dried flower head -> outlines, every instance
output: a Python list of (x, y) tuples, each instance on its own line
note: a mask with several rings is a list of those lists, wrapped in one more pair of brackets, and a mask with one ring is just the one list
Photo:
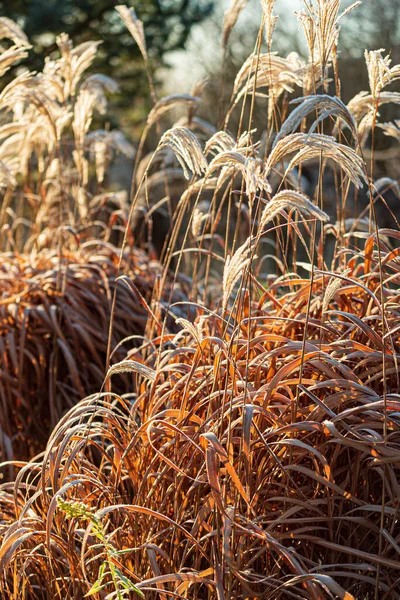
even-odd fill
[(392, 137), (396, 139), (396, 140), (400, 142), (400, 120), (395, 120), (394, 122), (390, 122), (384, 123), (378, 125), (383, 131), (386, 136)]
[(125, 5), (117, 5), (116, 9), (125, 25), (131, 34), (139, 48), (142, 55), (146, 62), (148, 58), (147, 53), (146, 43), (143, 25), (142, 21), (138, 18), (134, 9), (129, 7)]
[(149, 113), (147, 120), (147, 127), (150, 127), (169, 111), (175, 109), (177, 106), (182, 105), (187, 107), (188, 111), (193, 111), (194, 108), (197, 108), (201, 101), (200, 97), (196, 97), (189, 94), (172, 94), (161, 99), (157, 102)]
[(366, 179), (364, 171), (364, 162), (354, 149), (339, 143), (332, 136), (328, 136), (321, 134), (309, 134), (297, 133), (285, 137), (279, 140), (268, 157), (265, 168), (266, 176), (268, 176), (274, 166), (284, 159), (287, 154), (296, 153), (290, 162), (287, 168), (288, 172), (303, 162), (322, 155), (323, 157), (331, 159), (340, 166), (356, 187), (361, 187)]
[(251, 154), (255, 152), (259, 146), (259, 142), (253, 143), (252, 137), (256, 130), (246, 131), (240, 135), (239, 139), (235, 140), (232, 135), (225, 131), (221, 130), (216, 132), (206, 143), (204, 152), (206, 155), (211, 152), (216, 153), (235, 151), (241, 152), (244, 154)]
[(23, 46), (15, 46), (3, 51), (0, 55), (0, 78), (9, 70), (9, 68), (19, 61), (27, 57), (28, 55), (27, 48)]
[(273, 12), (274, 5), (276, 0), (261, 0), (261, 6), (262, 8), (265, 27), (265, 36), (266, 42), (269, 48), (271, 47), (273, 35), (277, 24), (278, 18)]
[(204, 221), (209, 217), (209, 213), (201, 211), (201, 207), (196, 207), (193, 212), (191, 229), (193, 237), (197, 239), (201, 232)]
[(21, 28), (16, 22), (11, 19), (7, 17), (0, 17), (0, 39), (6, 38), (12, 40), (13, 44), (17, 47), (30, 47), (28, 39), (26, 35)]
[(251, 259), (249, 255), (252, 250), (252, 241), (249, 237), (242, 246), (240, 246), (232, 256), (228, 255), (226, 259), (223, 275), (223, 288), (222, 307), (222, 311), (225, 312), (227, 308), (230, 296), (236, 283), (243, 274), (245, 270), (250, 263)]
[(320, 63), (324, 70), (323, 77), (326, 78), (326, 70), (336, 51), (340, 29), (339, 23), (345, 15), (361, 4), (361, 1), (355, 2), (339, 15), (341, 0), (316, 0), (316, 4), (310, 1), (304, 3), (304, 11), (298, 13), (298, 17), (305, 34), (309, 51), (311, 64)]
[(365, 50), (365, 56), (368, 72), (369, 84), (373, 101), (376, 100), (385, 86), (391, 82), (391, 70), (390, 66), (391, 62), (389, 55), (385, 56), (382, 55), (383, 49), (371, 51)]
[(325, 94), (313, 95), (293, 100), (292, 104), (296, 103), (299, 104), (288, 117), (281, 127), (275, 139), (274, 146), (281, 139), (287, 135), (294, 133), (296, 129), (300, 126), (302, 122), (311, 112), (320, 111), (320, 114), (314, 122), (309, 130), (309, 134), (313, 133), (316, 129), (321, 121), (329, 117), (337, 117), (349, 127), (355, 137), (357, 134), (357, 128), (353, 117), (348, 108), (339, 98), (330, 96)]
[[(322, 311), (325, 314), (329, 308), (329, 306), (336, 294), (342, 286), (344, 281), (342, 277), (338, 277), (333, 275), (330, 279), (326, 288), (325, 293), (323, 298)], [(345, 269), (341, 275), (345, 277), (350, 273), (350, 269)]]
[(157, 151), (168, 148), (174, 153), (182, 168), (187, 179), (190, 179), (189, 170), (196, 175), (201, 175), (207, 168), (207, 162), (203, 154), (201, 146), (196, 137), (191, 131), (184, 127), (174, 127), (166, 132), (162, 137), (157, 148)]
[(262, 213), (260, 221), (260, 226), (261, 230), (272, 220), (279, 214), (288, 209), (292, 210), (296, 210), (302, 214), (309, 217), (313, 217), (321, 221), (329, 221), (329, 216), (314, 204), (303, 194), (294, 190), (283, 190), (276, 194), (267, 204)]
[(248, 57), (239, 71), (235, 79), (233, 92), (236, 104), (244, 95), (253, 94), (255, 84), (257, 89), (264, 87), (271, 87), (275, 98), (277, 98), (285, 91), (292, 93), (295, 85), (302, 86), (302, 76), (304, 64), (295, 52), (289, 54), (286, 58), (279, 57), (276, 53), (269, 53), (257, 55), (253, 54)]
[(251, 205), (258, 189), (270, 194), (271, 190), (270, 184), (264, 174), (262, 160), (246, 156), (237, 150), (235, 151), (228, 151), (219, 153), (210, 163), (208, 169), (207, 174), (213, 173), (216, 169), (220, 168), (224, 169), (229, 168), (237, 169), (241, 172), (245, 182), (247, 194)]
[(230, 7), (226, 11), (224, 15), (224, 19), (222, 39), (222, 44), (223, 48), (226, 48), (232, 31), (238, 19), (240, 14), (243, 10), (247, 4), (247, 0), (232, 0)]

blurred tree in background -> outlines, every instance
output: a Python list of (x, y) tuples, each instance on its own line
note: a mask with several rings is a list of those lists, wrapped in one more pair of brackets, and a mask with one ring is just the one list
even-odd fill
[(0, 4), (0, 14), (16, 20), (23, 28), (33, 46), (33, 51), (24, 63), (30, 70), (39, 70), (43, 67), (44, 58), (56, 50), (55, 40), (58, 34), (65, 32), (69, 34), (75, 46), (81, 42), (101, 39), (103, 43), (92, 69), (110, 76), (117, 80), (121, 87), (121, 92), (115, 100), (114, 106), (123, 117), (125, 123), (134, 124), (140, 121), (148, 111), (150, 104), (149, 93), (142, 60), (137, 46), (114, 9), (117, 4), (125, 4), (134, 7), (139, 18), (143, 21), (149, 54), (153, 69), (166, 64), (165, 56), (171, 51), (183, 48), (193, 25), (202, 21), (211, 13), (214, 4), (213, 0), (110, 0), (2, 0)]

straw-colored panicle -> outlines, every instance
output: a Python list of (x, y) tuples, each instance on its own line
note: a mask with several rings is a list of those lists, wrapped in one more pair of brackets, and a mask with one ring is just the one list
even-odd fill
[(209, 214), (207, 208), (209, 209), (209, 205), (204, 204), (201, 206), (199, 206), (194, 209), (193, 213), (191, 229), (193, 237), (197, 239), (201, 233), (203, 226), (204, 222), (209, 218)]
[(275, 52), (263, 54), (253, 54), (248, 57), (242, 66), (235, 79), (233, 93), (235, 105), (243, 96), (253, 94), (254, 88), (258, 89), (264, 87), (270, 87), (276, 101), (284, 91), (291, 93), (296, 86), (302, 86), (302, 74), (305, 66), (295, 51), (291, 53), (285, 58), (279, 57)]
[(188, 112), (192, 113), (199, 105), (201, 101), (201, 98), (187, 94), (172, 94), (161, 99), (157, 102), (149, 113), (147, 120), (147, 127), (151, 126), (167, 113), (179, 106), (187, 107)]
[(29, 41), (26, 35), (19, 25), (14, 21), (7, 17), (0, 17), (0, 40), (5, 38), (12, 40), (13, 44), (17, 47), (30, 47)]
[(309, 52), (309, 63), (314, 64), (320, 59), (316, 54), (317, 34), (316, 27), (317, 25), (315, 17), (315, 9), (311, 4), (305, 6), (305, 10), (301, 11), (295, 13), (297, 17), (298, 21), (300, 25), (303, 30), (306, 40)]
[(63, 87), (63, 91), (64, 101), (76, 96), (79, 85), (85, 72), (92, 64), (97, 54), (98, 48), (101, 43), (100, 41), (90, 41), (82, 43), (75, 47), (67, 34), (61, 34), (57, 39), (57, 44), (61, 55), (59, 59), (55, 60), (46, 60), (43, 72), (46, 75), (58, 79)]
[(200, 318), (193, 323), (183, 318), (176, 319), (176, 324), (182, 327), (182, 330), (174, 337), (175, 343), (185, 334), (190, 334), (195, 341), (200, 345), (204, 337), (203, 328), (203, 320)]
[(245, 160), (243, 173), (246, 187), (246, 192), (249, 198), (250, 209), (251, 209), (256, 195), (257, 191), (261, 191), (270, 194), (272, 189), (267, 179), (265, 178), (263, 170), (263, 160), (256, 158), (249, 157)]
[(391, 122), (379, 124), (379, 128), (382, 129), (385, 135), (391, 137), (395, 138), (399, 143), (400, 141), (400, 120), (396, 120), (393, 122)]
[[(113, 130), (103, 135), (94, 148), (94, 140), (88, 136), (94, 113), (106, 114), (108, 95), (118, 91), (118, 84), (111, 78), (97, 73), (86, 75), (86, 71), (93, 64), (100, 42), (87, 41), (75, 47), (68, 35), (62, 34), (56, 39), (60, 57), (46, 57), (42, 73), (23, 72), (4, 87), (0, 94), (0, 109), (4, 127), (0, 136), (1, 186), (8, 189), (22, 185), (24, 190), (21, 197), (33, 208), (36, 236), (41, 235), (41, 228), (58, 228), (65, 218), (76, 225), (83, 217), (86, 224), (89, 218), (88, 206), (89, 198), (87, 187), (94, 172), (90, 167), (88, 159), (95, 159), (99, 185), (103, 185), (110, 158), (121, 152), (132, 159), (133, 150), (119, 131)], [(20, 44), (0, 53), (0, 74), (22, 57), (27, 51), (26, 39), (19, 36)], [(15, 201), (15, 195), (7, 200), (6, 207), (1, 212), (2, 225), (12, 220), (11, 206)], [(0, 22), (0, 30), (5, 37), (12, 35), (4, 26), (4, 22)]]
[(125, 25), (131, 34), (139, 48), (142, 55), (146, 62), (148, 59), (147, 50), (145, 37), (143, 23), (137, 16), (134, 8), (130, 8), (125, 5), (117, 5), (116, 9)]
[(265, 39), (269, 49), (271, 49), (273, 36), (278, 20), (278, 16), (274, 15), (273, 11), (276, 0), (261, 0), (261, 5), (263, 13), (264, 24), (265, 32)]
[(391, 66), (391, 60), (389, 55), (383, 56), (384, 49), (369, 51), (365, 50), (365, 58), (368, 71), (369, 85), (373, 101), (378, 99), (380, 93), (386, 85), (392, 82)]
[(384, 49), (372, 51), (365, 51), (365, 58), (368, 72), (370, 91), (363, 91), (355, 95), (349, 102), (347, 106), (354, 119), (357, 124), (357, 127), (360, 143), (363, 146), (367, 140), (370, 131), (372, 127), (376, 122), (377, 112), (382, 105), (391, 103), (396, 104), (400, 104), (400, 93), (395, 91), (389, 91), (385, 90), (386, 87), (400, 79), (400, 65), (391, 66), (391, 60), (389, 55), (383, 55)]
[(74, 117), (72, 125), (76, 144), (76, 149), (74, 152), (74, 158), (77, 168), (84, 183), (86, 185), (88, 181), (87, 162), (84, 156), (84, 148), (86, 135), (91, 125), (95, 103), (95, 96), (88, 90), (82, 90), (79, 94), (74, 109)]
[[(222, 312), (225, 313), (228, 306), (229, 300), (235, 285), (243, 275), (246, 269), (250, 264), (252, 257), (248, 256), (253, 252), (252, 241), (249, 237), (243, 245), (238, 248), (232, 256), (228, 255), (225, 262), (223, 277)], [(257, 258), (254, 255), (253, 259)]]
[(203, 154), (201, 146), (196, 137), (191, 131), (184, 127), (174, 127), (166, 132), (162, 137), (157, 148), (157, 151), (168, 148), (174, 153), (182, 168), (186, 179), (191, 179), (190, 172), (196, 175), (201, 175), (207, 168), (207, 162)]
[[(71, 190), (76, 203), (76, 208), (80, 219), (83, 224), (87, 221), (89, 215), (88, 200), (88, 195), (84, 187), (80, 186), (72, 186)], [(83, 181), (84, 185), (88, 182), (86, 177), (86, 181)]]
[(205, 146), (204, 152), (206, 155), (211, 152), (218, 153), (232, 151), (236, 148), (236, 141), (231, 134), (225, 131), (218, 131), (208, 140)]
[(373, 182), (373, 192), (374, 196), (385, 194), (388, 190), (392, 190), (400, 200), (400, 186), (398, 181), (393, 179), (389, 177), (383, 177)]
[(98, 183), (103, 183), (107, 165), (107, 154), (109, 150), (104, 138), (99, 137), (94, 140), (92, 146), (96, 164), (96, 173)]
[(23, 46), (15, 46), (3, 51), (0, 55), (0, 78), (13, 66), (18, 62), (28, 56), (27, 48)]
[(231, 0), (231, 4), (225, 12), (224, 17), (223, 29), (222, 38), (222, 45), (224, 49), (226, 49), (230, 36), (242, 11), (243, 11), (247, 4), (247, 0)]
[(80, 87), (80, 91), (87, 90), (95, 97), (95, 105), (100, 114), (105, 114), (107, 109), (108, 101), (107, 94), (116, 94), (119, 90), (119, 86), (117, 82), (110, 77), (100, 74), (93, 74), (86, 78)]
[[(20, 125), (20, 132), (12, 137), (15, 154), (21, 158), (22, 175), (26, 175), (26, 161), (31, 158), (32, 151), (37, 152), (39, 163), (41, 159), (39, 156), (43, 151), (52, 152), (58, 145), (62, 133), (71, 120), (72, 114), (66, 107), (62, 107), (43, 90), (38, 79), (34, 80), (30, 77), (22, 78), (14, 87), (8, 86), (3, 95), (4, 108), (13, 109), (15, 122)], [(7, 140), (3, 143), (10, 149), (11, 140)]]
[(341, 2), (341, 0), (316, 0), (316, 4), (310, 1), (304, 3), (304, 10), (298, 13), (299, 21), (304, 31), (309, 51), (309, 62), (313, 64), (320, 64), (323, 70), (322, 77), (326, 84), (327, 74), (327, 70), (331, 62), (336, 60), (337, 47), (340, 30), (340, 22), (344, 16), (361, 4), (360, 0), (354, 3), (339, 14)]
[(267, 193), (271, 193), (271, 188), (269, 183), (263, 172), (263, 164), (261, 160), (257, 158), (247, 157), (241, 152), (233, 150), (219, 153), (210, 163), (207, 172), (210, 176), (216, 169), (236, 169), (241, 172), (245, 182), (246, 190), (249, 199), (250, 207), (252, 206), (257, 190), (261, 190)]
[(247, 131), (243, 132), (237, 140), (234, 139), (232, 135), (225, 131), (221, 130), (216, 132), (206, 143), (204, 152), (206, 155), (210, 153), (219, 153), (231, 151), (237, 151), (247, 155), (256, 152), (260, 144), (259, 142), (253, 142), (253, 134), (255, 134), (256, 130)]
[(361, 147), (365, 146), (370, 132), (374, 124), (377, 124), (375, 110), (385, 104), (400, 104), (400, 92), (385, 91), (381, 91), (377, 99), (375, 101), (372, 95), (367, 92), (361, 92), (354, 97), (348, 104), (348, 110), (352, 113), (357, 125), (358, 136)]
[(324, 294), (323, 298), (322, 309), (322, 313), (325, 314), (328, 310), (338, 291), (343, 285), (345, 283), (344, 278), (350, 273), (350, 269), (345, 269), (341, 275), (343, 277), (338, 277), (332, 276), (329, 281)]
[(376, 102), (375, 103), (372, 94), (365, 91), (359, 93), (349, 101), (348, 106), (347, 104), (348, 109), (353, 116), (358, 125), (359, 131), (363, 126), (363, 119), (368, 118), (373, 111), (373, 109), (376, 105), (381, 106), (389, 103), (400, 104), (400, 93), (388, 91), (381, 91)]
[(72, 116), (68, 111), (62, 109), (55, 104), (48, 103), (47, 105), (42, 105), (45, 111), (41, 113), (39, 105), (39, 112), (34, 105), (27, 109), (21, 122), (21, 134), (14, 137), (20, 144), (19, 156), (20, 160), (20, 172), (23, 177), (27, 175), (32, 157), (34, 152), (38, 158), (38, 170), (42, 174), (45, 163), (43, 157), (57, 148), (59, 141), (64, 130), (71, 122)]
[(274, 141), (274, 146), (281, 139), (287, 135), (294, 133), (300, 126), (305, 118), (311, 113), (315, 111), (319, 111), (319, 116), (313, 123), (309, 130), (309, 134), (313, 133), (324, 119), (331, 117), (335, 117), (343, 122), (351, 131), (355, 138), (357, 135), (357, 128), (352, 115), (348, 108), (339, 98), (322, 94), (320, 95), (312, 95), (294, 100), (290, 103), (298, 105), (290, 114), (281, 127)]
[(207, 142), (205, 148), (205, 154), (211, 153), (216, 154), (208, 166), (207, 176), (210, 176), (215, 170), (220, 169), (219, 184), (220, 184), (238, 169), (241, 172), (244, 179), (250, 204), (251, 206), (257, 190), (261, 190), (269, 194), (271, 190), (269, 183), (263, 175), (263, 166), (262, 161), (255, 156), (259, 146), (259, 142), (253, 142), (253, 136), (255, 130), (243, 132), (237, 141), (230, 134), (225, 131), (218, 131)]
[(100, 130), (96, 130), (86, 134), (86, 144), (95, 159), (97, 181), (101, 184), (104, 180), (105, 176), (112, 154), (120, 154), (132, 160), (135, 155), (135, 150), (133, 146), (125, 137), (121, 131), (115, 130), (110, 131)]
[(284, 211), (291, 210), (296, 210), (303, 216), (313, 218), (323, 222), (329, 221), (329, 217), (325, 212), (320, 209), (303, 194), (294, 190), (282, 190), (272, 197), (263, 210), (260, 221), (260, 229), (263, 230), (267, 224)]
[(288, 172), (303, 162), (322, 155), (323, 156), (332, 160), (343, 170), (356, 187), (361, 187), (366, 180), (364, 169), (364, 163), (361, 157), (351, 148), (343, 144), (338, 143), (334, 137), (321, 134), (308, 134), (299, 133), (285, 136), (277, 142), (267, 159), (265, 170), (267, 177), (274, 166), (284, 159), (287, 154), (296, 153), (290, 162), (287, 168)]

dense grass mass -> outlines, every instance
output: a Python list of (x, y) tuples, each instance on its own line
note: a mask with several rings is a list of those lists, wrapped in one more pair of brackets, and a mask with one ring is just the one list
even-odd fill
[[(42, 250), (38, 254), (20, 255), (4, 253), (0, 256), (2, 271), (0, 275), (0, 290), (2, 298), (0, 308), (2, 327), (0, 334), (2, 358), (1, 390), (2, 404), (0, 415), (3, 460), (26, 460), (44, 449), (51, 431), (63, 414), (83, 397), (101, 389), (104, 376), (104, 367), (107, 355), (110, 313), (113, 294), (118, 280), (119, 250), (110, 244), (87, 242), (78, 250), (65, 252), (60, 256), (58, 252)], [(123, 256), (123, 268), (130, 281), (130, 288), (121, 279), (115, 306), (115, 325), (112, 332), (113, 363), (125, 358), (128, 349), (139, 344), (145, 331), (147, 318), (146, 301), (150, 302), (157, 275), (161, 274), (159, 264), (150, 261), (141, 250), (133, 248)], [(129, 382), (118, 387), (120, 393), (129, 391)], [(127, 343), (119, 345), (127, 336), (128, 331), (131, 338)]]
[[(29, 589), (72, 598), (82, 597), (98, 574), (104, 554), (85, 517), (69, 519), (56, 511), (57, 499), (69, 497), (95, 508), (116, 554), (115, 564), (148, 596), (166, 596), (169, 589), (185, 597), (258, 597), (319, 598), (327, 596), (366, 598), (374, 587), (377, 573), (383, 598), (398, 598), (397, 524), (400, 427), (398, 394), (383, 395), (383, 374), (390, 390), (397, 387), (396, 359), (399, 354), (398, 306), (395, 291), (385, 286), (386, 325), (392, 334), (390, 348), (382, 349), (382, 306), (376, 295), (380, 284), (376, 240), (371, 235), (364, 250), (354, 257), (351, 271), (338, 270), (335, 277), (317, 273), (310, 297), (310, 281), (283, 277), (252, 303), (246, 290), (236, 304), (234, 319), (199, 308), (194, 324), (184, 323), (180, 333), (152, 339), (152, 352), (137, 350), (125, 367), (135, 372), (133, 402), (106, 393), (89, 397), (70, 411), (54, 429), (43, 460), (22, 468), (17, 483), (6, 487), (2, 505), (4, 537), (2, 559), (7, 566), (4, 591), (12, 596), (15, 584), (14, 574), (23, 572), (29, 564)], [(396, 259), (383, 247), (384, 275), (395, 284), (400, 275)], [(380, 549), (378, 543), (381, 527), (385, 532)]]
[[(156, 598), (217, 599), (391, 600), (400, 598), (399, 470), (400, 466), (400, 233), (392, 194), (399, 193), (397, 180), (375, 176), (374, 141), (379, 132), (400, 140), (399, 123), (379, 123), (381, 106), (400, 103), (400, 94), (390, 86), (400, 79), (400, 69), (382, 49), (365, 53), (370, 87), (345, 104), (340, 98), (340, 75), (337, 57), (341, 17), (339, 0), (306, 1), (298, 19), (307, 39), (309, 57), (273, 53), (274, 0), (262, 0), (263, 16), (255, 48), (233, 81), (230, 106), (219, 105), (206, 121), (200, 110), (207, 83), (202, 80), (190, 93), (157, 98), (143, 26), (132, 8), (116, 7), (144, 57), (154, 103), (137, 148), (130, 198), (108, 186), (108, 173), (116, 150), (133, 159), (133, 148), (118, 131), (90, 130), (95, 109), (106, 110), (106, 95), (116, 89), (111, 79), (85, 74), (98, 48), (90, 42), (75, 48), (65, 35), (58, 39), (60, 58), (46, 62), (43, 74), (23, 74), (2, 92), (0, 139), (3, 175), (1, 298), (0, 419), (5, 480), (0, 487), (0, 589), (4, 599)], [(14, 44), (0, 56), (0, 65), (23, 59), (29, 44), (19, 27), (3, 18), (0, 29)], [(225, 52), (246, 2), (234, 0), (225, 15), (222, 41)], [(252, 126), (255, 112), (264, 114), (266, 130), (258, 133)], [(394, 228), (379, 228), (385, 209)], [(182, 111), (169, 130), (164, 123)], [(159, 141), (148, 155), (151, 136)], [(291, 92), (302, 96), (290, 105)]]

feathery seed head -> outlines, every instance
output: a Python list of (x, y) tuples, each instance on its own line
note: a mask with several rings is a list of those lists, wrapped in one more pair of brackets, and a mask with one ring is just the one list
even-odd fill
[(247, 4), (247, 0), (232, 0), (230, 7), (226, 11), (224, 15), (224, 19), (222, 39), (222, 45), (225, 50), (227, 45), (232, 31), (238, 19), (240, 14), (243, 10)]
[(137, 16), (134, 8), (130, 8), (125, 5), (117, 5), (116, 9), (120, 17), (131, 34), (139, 48), (143, 57), (146, 62), (148, 58), (147, 53), (146, 43), (143, 24), (141, 20)]
[(303, 194), (297, 191), (291, 190), (283, 190), (276, 194), (266, 205), (260, 219), (260, 230), (264, 229), (267, 224), (271, 221), (279, 214), (288, 209), (292, 210), (296, 210), (305, 216), (313, 217), (321, 221), (329, 221), (328, 215), (314, 204)]
[(184, 127), (178, 126), (167, 131), (162, 137), (159, 143), (156, 152), (165, 148), (169, 148), (174, 154), (182, 167), (186, 179), (190, 179), (189, 169), (193, 174), (200, 175), (207, 169), (207, 162), (203, 154), (201, 146), (196, 137), (191, 131)]

